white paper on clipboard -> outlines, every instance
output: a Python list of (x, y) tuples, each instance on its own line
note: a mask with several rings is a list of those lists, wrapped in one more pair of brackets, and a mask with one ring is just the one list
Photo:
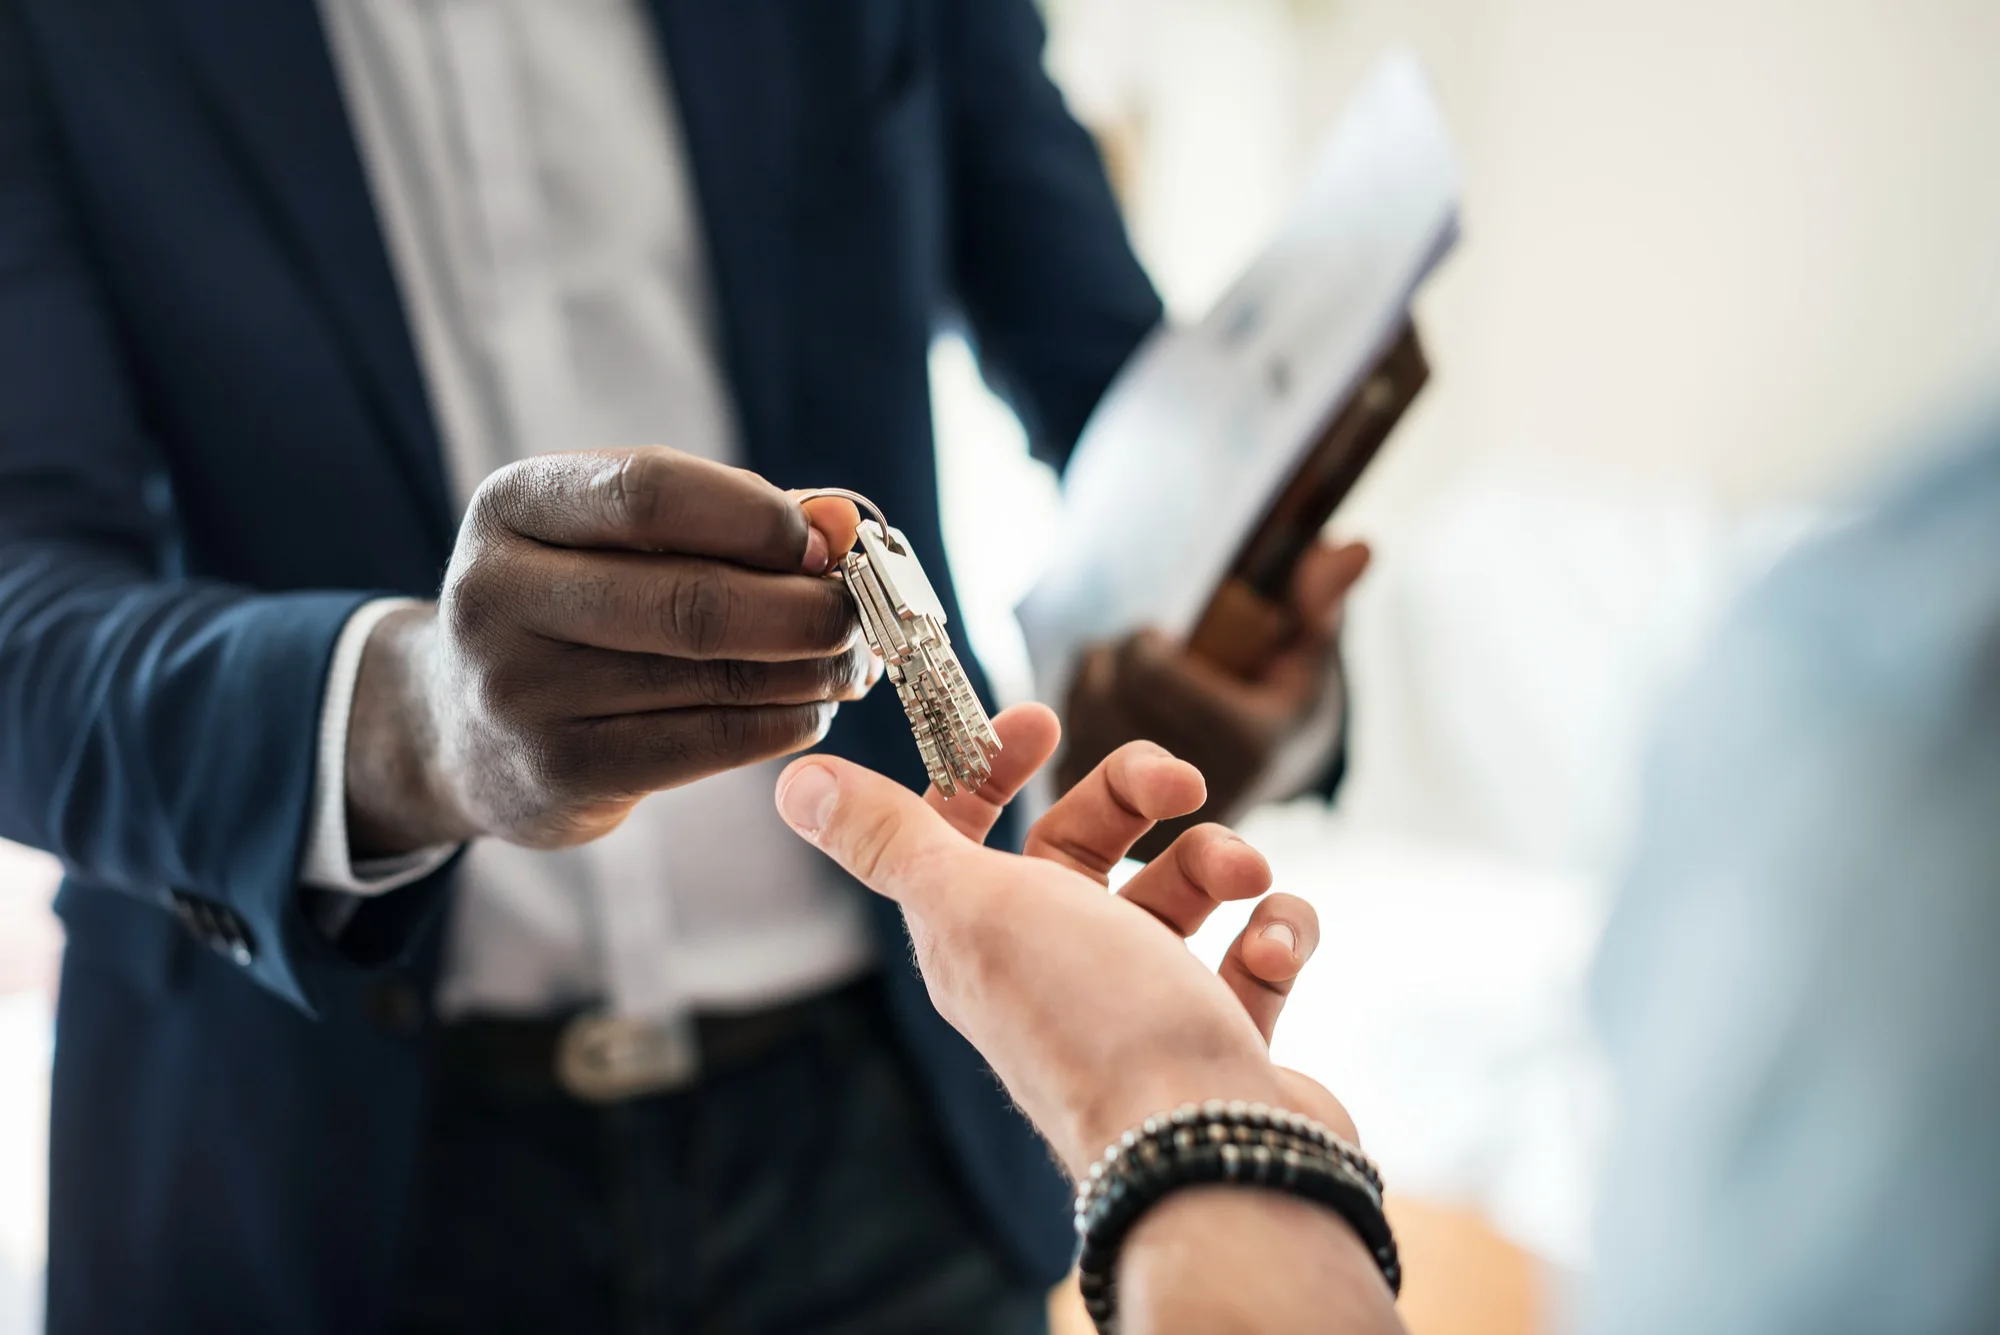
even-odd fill
[(1063, 508), (1049, 570), (1017, 610), (1043, 698), (1061, 699), (1079, 647), (1148, 626), (1187, 636), (1248, 533), (1302, 459), (1330, 414), (1400, 331), (1416, 289), (1456, 240), (1460, 171), (1440, 114), (1416, 60), (1401, 52), (1385, 58), (1353, 101), (1317, 161), (1301, 198), (1275, 237), (1196, 326), (1157, 331), (1131, 358), (1089, 421), (1065, 475)]

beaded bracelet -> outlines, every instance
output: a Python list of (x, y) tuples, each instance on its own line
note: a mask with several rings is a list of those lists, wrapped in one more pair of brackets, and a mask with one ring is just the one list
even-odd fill
[(1393, 1293), (1400, 1292), (1401, 1273), (1396, 1244), (1382, 1206), (1382, 1181), (1370, 1158), (1317, 1121), (1263, 1104), (1213, 1100), (1149, 1118), (1114, 1142), (1081, 1182), (1076, 1202), (1080, 1285), (1085, 1306), (1102, 1335), (1114, 1335), (1116, 1304), (1115, 1267), (1121, 1245), (1141, 1216), (1174, 1191), (1190, 1186), (1229, 1183), (1269, 1188), (1311, 1200), (1336, 1212), (1360, 1235)]

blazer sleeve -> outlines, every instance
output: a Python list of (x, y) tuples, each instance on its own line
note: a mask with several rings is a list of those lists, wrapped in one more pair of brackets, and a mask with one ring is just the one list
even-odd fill
[(1045, 30), (1031, 0), (962, 0), (945, 8), (943, 43), (949, 137), (952, 277), (985, 377), (1021, 419), (1036, 457), (1061, 468), (1089, 415), (1117, 370), (1162, 316), (1161, 302), (1133, 252), (1095, 144), (1069, 112), (1042, 64)]
[(75, 879), (195, 914), (226, 908), (242, 924), (249, 948), (236, 957), (260, 984), (310, 1011), (314, 970), (350, 964), (305, 918), (295, 877), (306, 828), (322, 686), (335, 638), (365, 593), (257, 593), (178, 574), (171, 490), (160, 448), (148, 432), (67, 186), (52, 120), (10, 2), (0, 4), (0, 836), (55, 853)]

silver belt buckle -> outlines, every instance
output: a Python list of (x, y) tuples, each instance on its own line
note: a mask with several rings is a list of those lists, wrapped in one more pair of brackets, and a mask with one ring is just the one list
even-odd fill
[(557, 1077), (565, 1090), (580, 1100), (598, 1103), (612, 1102), (684, 1088), (697, 1082), (701, 1066), (697, 1027), (691, 1015), (668, 1020), (640, 1020), (598, 1012), (588, 1012), (567, 1023), (561, 1036), (556, 1056)]

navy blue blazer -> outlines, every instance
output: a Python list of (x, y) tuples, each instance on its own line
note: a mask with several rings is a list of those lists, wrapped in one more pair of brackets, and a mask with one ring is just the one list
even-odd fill
[[(313, 927), (297, 882), (325, 670), (340, 624), (370, 595), (435, 593), (456, 525), (425, 390), (313, 0), (0, 0), (0, 835), (57, 853), (68, 871), (58, 905), (67, 927), (53, 1099), (50, 1329), (347, 1331), (376, 1322), (396, 1247), (424, 1098), (423, 1043), (450, 872), (367, 905), (335, 943)], [(783, 486), (842, 484), (872, 495), (925, 552), (942, 553), (926, 373), (927, 349), (940, 319), (961, 319), (1042, 457), (1060, 465), (1106, 383), (1161, 311), (1130, 251), (1096, 154), (1040, 68), (1041, 30), (1029, 0), (651, 0), (679, 99), (719, 301), (726, 366), (752, 467)], [(902, 1035), (940, 1110), (967, 1181), (1023, 1273), (1053, 1281), (1070, 1261), (1063, 1183), (975, 1055), (929, 1008), (892, 909), (872, 899)], [(843, 710), (829, 748), (916, 784), (916, 755), (892, 697)]]

